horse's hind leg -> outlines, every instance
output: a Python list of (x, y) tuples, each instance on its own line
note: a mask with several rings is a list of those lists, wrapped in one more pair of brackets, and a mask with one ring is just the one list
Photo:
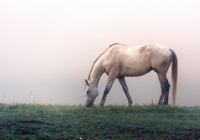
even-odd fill
[[(168, 105), (169, 90), (170, 86), (170, 85), (167, 79), (166, 74), (163, 75), (158, 73), (158, 77), (161, 85), (161, 94), (160, 99), (158, 103), (159, 104), (163, 104)], [(163, 99), (164, 97), (164, 101), (163, 103)]]
[(121, 85), (128, 100), (128, 104), (131, 105), (132, 105), (132, 100), (129, 93), (128, 88), (126, 84), (125, 79), (126, 78), (122, 77), (117, 79), (119, 80), (119, 81)]
[(163, 103), (164, 94), (161, 87), (161, 93), (160, 98), (158, 104), (160, 105), (164, 104)]

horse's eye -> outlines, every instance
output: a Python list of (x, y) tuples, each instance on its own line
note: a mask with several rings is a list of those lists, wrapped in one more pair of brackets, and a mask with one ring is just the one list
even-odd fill
[(87, 94), (89, 94), (89, 91), (87, 91)]

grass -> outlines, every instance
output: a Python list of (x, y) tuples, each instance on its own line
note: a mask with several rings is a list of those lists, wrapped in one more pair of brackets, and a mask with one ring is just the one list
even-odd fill
[(95, 106), (86, 109), (84, 106), (67, 106), (51, 105), (29, 104), (0, 104), (0, 140), (8, 140), (17, 139), (21, 140), (25, 139), (36, 140), (76, 139), (78, 140), (85, 139), (178, 139), (189, 139), (200, 139), (200, 107), (175, 107), (169, 106), (147, 105), (142, 106), (136, 105), (131, 107), (123, 106), (106, 106), (102, 108)]

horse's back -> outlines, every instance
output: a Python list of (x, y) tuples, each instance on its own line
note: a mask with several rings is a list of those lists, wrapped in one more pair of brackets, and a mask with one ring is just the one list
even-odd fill
[(168, 68), (171, 63), (171, 53), (169, 49), (166, 46), (162, 45), (155, 43), (157, 44), (141, 45), (143, 46), (130, 47), (120, 44), (116, 44), (112, 45), (105, 55), (104, 64), (106, 73), (108, 74), (113, 71), (121, 76), (139, 76), (143, 75), (147, 73), (153, 69), (155, 70), (159, 70), (163, 72), (166, 72)]

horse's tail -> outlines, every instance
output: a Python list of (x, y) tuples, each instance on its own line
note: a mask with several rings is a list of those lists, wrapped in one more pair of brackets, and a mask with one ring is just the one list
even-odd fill
[(171, 51), (173, 56), (172, 57), (172, 87), (173, 101), (173, 107), (175, 105), (176, 95), (177, 84), (178, 70), (178, 60), (176, 55), (174, 51), (170, 49), (170, 51)]

